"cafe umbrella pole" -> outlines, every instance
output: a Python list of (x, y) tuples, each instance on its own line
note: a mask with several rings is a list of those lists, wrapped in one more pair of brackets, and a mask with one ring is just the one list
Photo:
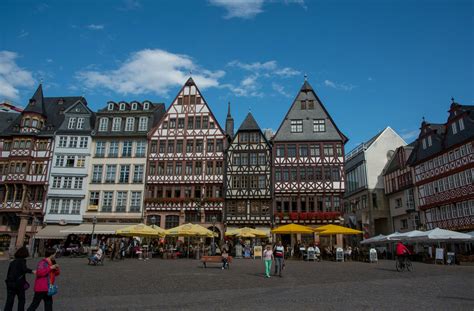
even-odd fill
[(93, 225), (91, 237), (91, 246), (93, 246), (92, 244), (94, 240), (94, 236), (95, 226), (97, 222), (97, 218), (95, 215), (92, 220)]

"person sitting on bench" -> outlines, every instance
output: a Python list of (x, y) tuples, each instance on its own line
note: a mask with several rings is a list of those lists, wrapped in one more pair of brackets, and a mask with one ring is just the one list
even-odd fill
[(103, 254), (103, 252), (102, 248), (99, 247), (97, 251), (94, 255), (89, 258), (89, 259), (93, 264), (97, 264), (102, 258)]

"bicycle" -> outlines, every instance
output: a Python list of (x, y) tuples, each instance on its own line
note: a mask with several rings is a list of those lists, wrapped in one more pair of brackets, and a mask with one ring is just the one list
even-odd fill
[(396, 270), (399, 272), (403, 272), (405, 269), (410, 272), (413, 271), (413, 266), (408, 256), (403, 256), (402, 259), (398, 258), (397, 257), (396, 264)]

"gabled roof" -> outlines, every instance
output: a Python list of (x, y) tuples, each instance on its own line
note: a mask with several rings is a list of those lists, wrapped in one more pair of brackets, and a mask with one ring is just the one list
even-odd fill
[(404, 159), (408, 159), (411, 154), (412, 150), (413, 152), (414, 147), (410, 144), (411, 145), (401, 146), (396, 149), (394, 153), (385, 166), (383, 173), (385, 175), (389, 174), (405, 166), (400, 163), (400, 153), (404, 152), (405, 154)]
[[(304, 82), (276, 133), (273, 139), (275, 141), (341, 141), (345, 143), (349, 140), (338, 128), (336, 124), (307, 80)], [(291, 133), (291, 119), (303, 120), (303, 133)], [(326, 132), (313, 132), (313, 120), (322, 119), (326, 120), (325, 125)], [(301, 109), (301, 100), (306, 101), (313, 101), (314, 105), (314, 109)]]
[(32, 97), (29, 101), (29, 103), (25, 109), (24, 108), (24, 112), (30, 112), (37, 113), (43, 115), (45, 115), (44, 99), (42, 87), (42, 84), (40, 84)]
[(256, 121), (251, 113), (252, 112), (249, 112), (238, 130), (239, 131), (259, 131), (260, 129)]

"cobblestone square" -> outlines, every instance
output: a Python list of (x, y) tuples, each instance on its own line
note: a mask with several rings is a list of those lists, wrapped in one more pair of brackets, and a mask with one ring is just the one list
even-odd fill
[[(474, 310), (474, 266), (445, 266), (414, 263), (414, 272), (396, 272), (394, 261), (381, 261), (375, 264), (355, 262), (315, 262), (287, 261), (283, 277), (264, 278), (262, 260), (235, 260), (229, 270), (221, 270), (220, 266), (214, 265), (204, 269), (198, 260), (156, 260), (142, 261), (129, 259), (118, 262), (106, 261), (104, 266), (88, 266), (86, 258), (58, 258), (62, 271), (57, 281), (59, 292), (54, 301), (54, 310), (249, 310), (253, 309), (302, 310), (445, 310)], [(1, 278), (5, 279), (8, 262), (3, 260), (0, 264)], [(2, 281), (0, 303), (3, 308), (5, 288)], [(27, 291), (27, 306), (31, 301), (32, 289)], [(33, 268), (37, 260), (29, 260), (29, 266)], [(32, 285), (34, 280), (29, 275), (29, 280)]]

